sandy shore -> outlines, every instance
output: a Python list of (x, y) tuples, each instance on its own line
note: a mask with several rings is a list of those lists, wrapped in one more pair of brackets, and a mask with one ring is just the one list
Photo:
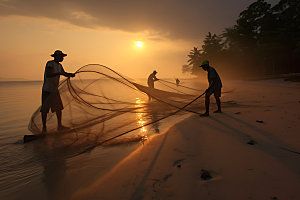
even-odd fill
[[(281, 80), (269, 80), (252, 82), (234, 81), (224, 83), (224, 90), (235, 90), (231, 93), (224, 94), (222, 98), (224, 114), (212, 114), (207, 118), (202, 118), (192, 113), (187, 119), (169, 128), (165, 133), (151, 138), (141, 147), (124, 159), (108, 173), (89, 186), (78, 191), (73, 195), (72, 199), (206, 199), (240, 199), (282, 199), (287, 200), (300, 199), (300, 116), (300, 83), (285, 82)], [(215, 110), (215, 105), (211, 105), (211, 111)], [(212, 96), (211, 101), (215, 102)]]

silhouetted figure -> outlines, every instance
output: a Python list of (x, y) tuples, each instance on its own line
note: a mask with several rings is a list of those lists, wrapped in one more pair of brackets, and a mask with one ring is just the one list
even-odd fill
[(179, 86), (180, 82), (180, 81), (177, 77), (176, 80), (175, 79), (177, 87)]
[(155, 70), (154, 69), (153, 73), (150, 74), (148, 78), (148, 82), (147, 82), (149, 87), (154, 88), (154, 82), (158, 80), (160, 80), (156, 77), (157, 71)]
[(208, 78), (209, 86), (207, 90), (204, 92), (206, 93), (205, 98), (205, 103), (206, 111), (205, 113), (200, 115), (201, 116), (209, 116), (209, 111), (210, 97), (213, 93), (214, 94), (218, 108), (214, 113), (221, 113), (221, 105), (220, 101), (222, 84), (221, 80), (218, 74), (214, 68), (209, 65), (209, 61), (205, 60), (204, 60), (201, 65), (202, 69), (208, 72)]
[[(155, 69), (153, 72), (154, 73), (152, 73), (149, 75), (147, 83), (148, 83), (148, 87), (150, 88), (154, 88), (154, 82), (159, 80), (156, 76), (157, 73)], [(151, 96), (148, 95), (149, 99), (149, 101), (152, 99)]]
[(41, 113), (43, 126), (42, 133), (45, 134), (47, 133), (46, 123), (47, 117), (47, 115), (51, 107), (52, 114), (54, 112), (57, 112), (56, 113), (58, 124), (58, 130), (62, 130), (67, 128), (63, 126), (61, 122), (63, 106), (62, 102), (58, 88), (59, 84), (59, 80), (61, 75), (68, 77), (73, 77), (76, 75), (74, 74), (65, 72), (60, 62), (62, 62), (64, 58), (64, 57), (68, 55), (59, 50), (57, 50), (50, 56), (54, 57), (54, 60), (48, 61), (45, 68), (44, 77), (44, 81), (42, 89), (42, 105), (40, 111)]

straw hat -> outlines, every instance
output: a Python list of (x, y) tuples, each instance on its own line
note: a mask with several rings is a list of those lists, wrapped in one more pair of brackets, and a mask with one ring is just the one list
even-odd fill
[(58, 56), (63, 56), (64, 57), (68, 55), (66, 54), (64, 54), (61, 50), (57, 50), (53, 53), (55, 54), (50, 55), (53, 57)]

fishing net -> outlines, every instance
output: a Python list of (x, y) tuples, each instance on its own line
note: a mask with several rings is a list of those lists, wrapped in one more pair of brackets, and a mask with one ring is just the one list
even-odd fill
[[(61, 81), (59, 88), (60, 93), (64, 107), (62, 114), (62, 124), (68, 128), (63, 131), (57, 131), (57, 119), (54, 113), (49, 112), (47, 118), (47, 136), (54, 136), (55, 140), (60, 140), (59, 145), (67, 145), (84, 144), (89, 146), (125, 143), (136, 141), (140, 141), (146, 139), (149, 135), (159, 133), (163, 120), (170, 122), (175, 120), (181, 115), (187, 112), (183, 111), (197, 112), (203, 104), (201, 100), (194, 103), (189, 103), (202, 93), (205, 86), (201, 90), (195, 89), (195, 85), (187, 81), (185, 85), (177, 84), (171, 80), (160, 80), (155, 82), (155, 89), (147, 87), (143, 82), (139, 82), (124, 76), (105, 66), (96, 64), (91, 64), (82, 67), (76, 71), (76, 76), (73, 78), (67, 78)], [(40, 107), (33, 114), (29, 124), (29, 129), (33, 134), (37, 135), (41, 134), (42, 126)], [(148, 100), (151, 96), (151, 101)]]

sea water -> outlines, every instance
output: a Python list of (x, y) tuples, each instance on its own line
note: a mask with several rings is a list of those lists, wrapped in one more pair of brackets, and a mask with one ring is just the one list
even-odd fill
[[(54, 151), (43, 147), (41, 142), (38, 140), (24, 144), (23, 137), (26, 134), (31, 134), (27, 129), (30, 118), (32, 114), (39, 106), (41, 102), (41, 95), (42, 81), (25, 81), (21, 82), (0, 82), (0, 199), (68, 199), (80, 188), (86, 187), (101, 177), (131, 152), (144, 143), (138, 142), (108, 147), (99, 146), (88, 152), (77, 155), (67, 156), (64, 153), (68, 151), (67, 147), (58, 151)], [(164, 131), (167, 127), (179, 120), (179, 118), (169, 120), (165, 120), (163, 123), (155, 124), (155, 127), (148, 127), (138, 131), (147, 131), (153, 134), (159, 134)], [(137, 124), (142, 119), (137, 116)]]

